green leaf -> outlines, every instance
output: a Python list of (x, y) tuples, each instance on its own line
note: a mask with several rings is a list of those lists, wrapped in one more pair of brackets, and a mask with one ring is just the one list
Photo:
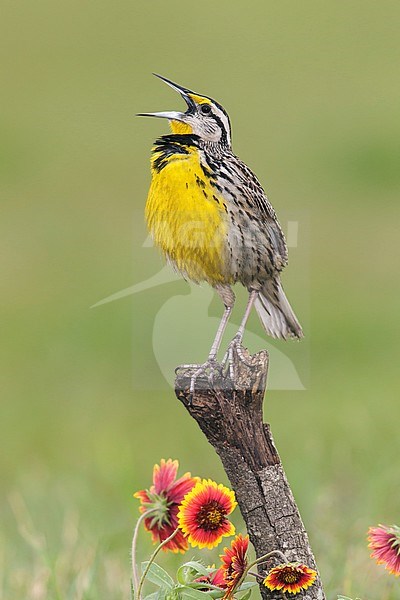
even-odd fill
[[(149, 570), (146, 576), (147, 579), (156, 585), (165, 588), (170, 591), (174, 585), (174, 581), (166, 571), (157, 564), (153, 562), (150, 566)], [(145, 562), (141, 564), (142, 570), (142, 574), (147, 567), (149, 563)]]
[(250, 598), (252, 591), (252, 589), (251, 588), (246, 591), (246, 593), (242, 596), (241, 596), (240, 600), (248, 600)]
[(209, 598), (210, 594), (206, 592), (203, 592), (197, 589), (186, 586), (176, 586), (175, 590), (178, 591), (182, 598), (185, 598), (189, 600), (205, 600)]
[(148, 595), (143, 599), (145, 600), (163, 600), (169, 592), (169, 590), (162, 588)]
[(340, 595), (337, 596), (338, 600), (352, 600), (351, 598), (346, 596)]
[(226, 590), (222, 589), (220, 591), (212, 589), (210, 589), (207, 593), (208, 596), (213, 598), (216, 599), (222, 598), (224, 595), (225, 591)]
[[(199, 562), (195, 561), (190, 561), (180, 566), (177, 572), (177, 580), (180, 584), (184, 585), (188, 583), (194, 579), (198, 576), (203, 576), (208, 577), (211, 569), (207, 569), (204, 565)], [(189, 579), (190, 575), (190, 571), (194, 572), (194, 576)]]
[(240, 586), (237, 591), (242, 591), (247, 590), (256, 586), (257, 586), (257, 582), (253, 581), (249, 581), (242, 583), (241, 586)]
[(240, 597), (240, 600), (248, 600), (250, 597), (252, 592), (252, 588), (256, 586), (257, 586), (257, 582), (253, 581), (248, 581), (243, 583), (242, 583), (240, 587), (235, 591), (235, 595), (242, 592), (246, 592)]

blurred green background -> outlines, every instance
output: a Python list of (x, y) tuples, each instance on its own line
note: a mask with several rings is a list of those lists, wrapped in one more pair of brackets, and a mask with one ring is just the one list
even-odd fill
[[(307, 391), (272, 391), (267, 395), (265, 417), (271, 423), (280, 454), (307, 527), (330, 599), (338, 592), (364, 599), (399, 599), (398, 583), (370, 560), (365, 538), (369, 524), (399, 522), (399, 260), (400, 125), (399, 34), (400, 5), (397, 1), (279, 2), (170, 2), (3, 1), (1, 31), (2, 72), (0, 117), (2, 342), (1, 477), (4, 489), (1, 512), (0, 595), (5, 598), (121, 599), (129, 597), (129, 547), (138, 505), (131, 492), (150, 484), (152, 465), (162, 457), (180, 458), (181, 470), (226, 481), (220, 462), (178, 402), (161, 374), (152, 346), (153, 324), (160, 308), (173, 297), (189, 294), (188, 284), (177, 280), (91, 310), (90, 306), (106, 296), (156, 275), (163, 265), (157, 249), (147, 247), (142, 213), (149, 183), (148, 159), (153, 138), (167, 131), (165, 122), (133, 118), (136, 112), (179, 109), (183, 101), (151, 75), (152, 70), (221, 101), (232, 117), (235, 152), (257, 172), (285, 226), (287, 220), (299, 221), (299, 249), (291, 251), (291, 263), (285, 275), (285, 287), (307, 334), (303, 344), (272, 343), (294, 361)], [(193, 333), (190, 361), (205, 358), (210, 340), (197, 340)], [(208, 311), (211, 318), (221, 314), (220, 302), (214, 298)], [(142, 557), (152, 548), (146, 535), (141, 536)], [(255, 315), (249, 329), (264, 336)], [(162, 556), (163, 565), (175, 566), (175, 557)], [(171, 327), (171, 349), (180, 344)], [(233, 318), (238, 323), (244, 296)]]

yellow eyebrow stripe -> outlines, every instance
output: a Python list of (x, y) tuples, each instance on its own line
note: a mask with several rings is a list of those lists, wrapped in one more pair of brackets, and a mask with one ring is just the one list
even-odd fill
[(198, 104), (211, 104), (211, 100), (209, 98), (200, 96), (195, 94), (188, 94), (191, 99)]

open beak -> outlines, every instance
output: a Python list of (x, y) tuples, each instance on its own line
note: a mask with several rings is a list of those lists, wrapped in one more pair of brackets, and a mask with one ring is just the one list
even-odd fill
[(155, 76), (159, 78), (176, 91), (179, 92), (182, 97), (185, 101), (188, 107), (186, 112), (171, 111), (167, 111), (150, 113), (138, 113), (137, 117), (138, 116), (147, 116), (161, 118), (166, 118), (169, 120), (175, 120), (185, 122), (185, 116), (194, 112), (195, 106), (195, 102), (191, 98), (189, 94), (192, 94), (193, 92), (179, 85), (174, 83), (168, 79), (160, 75), (154, 73)]

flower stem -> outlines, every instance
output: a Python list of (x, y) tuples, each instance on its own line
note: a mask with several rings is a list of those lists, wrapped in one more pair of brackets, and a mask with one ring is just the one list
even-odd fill
[(132, 541), (131, 556), (132, 570), (132, 574), (133, 586), (135, 594), (135, 600), (137, 597), (138, 590), (139, 584), (139, 579), (136, 561), (136, 555), (137, 539), (140, 526), (145, 518), (146, 518), (153, 512), (158, 509), (150, 509), (141, 514), (136, 523), (133, 535)]
[(179, 530), (179, 527), (177, 527), (170, 536), (161, 542), (154, 551), (151, 556), (141, 577), (140, 581), (138, 585), (137, 592), (135, 596), (135, 600), (141, 600), (141, 593), (143, 585), (150, 567), (158, 553), (168, 542), (172, 540)]
[(289, 561), (285, 555), (284, 553), (279, 550), (273, 550), (268, 553), (258, 558), (247, 567), (246, 571), (247, 571), (255, 565), (264, 562), (269, 558), (272, 556), (276, 555), (280, 557), (285, 563), (289, 563)]
[(263, 575), (262, 577), (259, 573), (251, 571), (248, 571), (247, 575), (248, 574), (253, 576), (257, 579), (263, 579)]

